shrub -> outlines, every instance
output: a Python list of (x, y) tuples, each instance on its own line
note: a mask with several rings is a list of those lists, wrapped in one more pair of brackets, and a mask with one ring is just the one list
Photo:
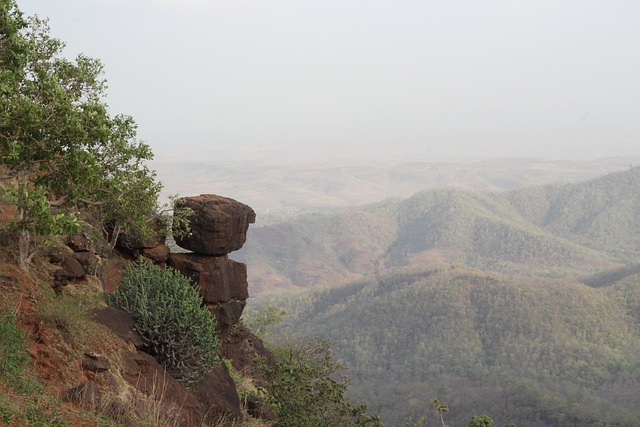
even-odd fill
[(25, 336), (24, 332), (17, 327), (16, 318), (12, 315), (5, 315), (0, 320), (0, 335), (2, 338), (0, 348), (0, 377), (7, 380), (12, 381), (18, 378), (22, 373), (27, 364), (27, 356), (24, 347)]
[(19, 392), (23, 392), (34, 391), (35, 385), (26, 374), (29, 366), (28, 361), (28, 354), (26, 348), (26, 334), (19, 327), (15, 314), (11, 314), (0, 315), (0, 381), (11, 388)]
[(366, 415), (366, 404), (353, 405), (347, 401), (345, 394), (347, 390), (347, 378), (334, 378), (336, 374), (344, 368), (339, 364), (332, 361), (330, 341), (319, 339), (302, 339), (272, 348), (277, 360), (276, 366), (263, 365), (267, 380), (260, 388), (267, 404), (276, 412), (276, 427), (329, 427), (333, 426), (352, 427), (382, 427), (379, 415)]
[(142, 337), (148, 353), (154, 356), (159, 363), (164, 366), (171, 375), (189, 387), (198, 381), (219, 362), (217, 334), (214, 319), (209, 311), (203, 306), (200, 294), (187, 278), (172, 268), (160, 269), (149, 263), (134, 264), (125, 274), (122, 283), (116, 291), (107, 297), (107, 301), (110, 306), (122, 309), (133, 317), (135, 327)]

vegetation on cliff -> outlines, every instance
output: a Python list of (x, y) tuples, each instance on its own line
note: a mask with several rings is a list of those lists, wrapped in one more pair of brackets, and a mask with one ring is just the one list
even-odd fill
[(155, 357), (158, 362), (166, 368), (168, 373), (188, 386), (192, 386), (199, 381), (220, 362), (218, 351), (218, 337), (216, 332), (215, 321), (211, 314), (203, 305), (202, 298), (189, 279), (170, 267), (161, 269), (148, 262), (131, 266), (125, 273), (121, 284), (114, 293), (107, 295), (107, 303), (112, 306), (124, 310), (132, 316), (135, 327), (145, 343), (145, 351)]
[(306, 338), (280, 342), (271, 346), (276, 356), (276, 365), (264, 367), (267, 382), (260, 388), (266, 401), (275, 411), (277, 427), (315, 427), (319, 426), (370, 427), (379, 427), (383, 426), (378, 415), (366, 415), (367, 408), (366, 404), (352, 405), (346, 397), (348, 378), (336, 376), (345, 369), (342, 365), (333, 361), (330, 341)]
[(80, 229), (80, 210), (98, 220), (107, 233), (112, 248), (121, 232), (143, 236), (148, 230), (147, 219), (156, 207), (160, 185), (155, 179), (155, 173), (144, 164), (153, 157), (149, 146), (136, 140), (136, 125), (131, 117), (122, 115), (112, 116), (103, 100), (106, 86), (100, 61), (81, 55), (72, 62), (62, 56), (63, 42), (50, 36), (47, 21), (34, 17), (24, 17), (14, 0), (7, 0), (0, 4), (0, 100), (0, 163), (6, 173), (3, 178), (14, 180), (17, 211), (14, 224), (20, 235), (20, 265), (25, 266), (32, 253), (32, 235), (63, 234)]
[[(218, 363), (220, 342), (215, 320), (192, 281), (174, 270), (143, 263), (128, 270), (116, 292), (106, 297), (108, 303), (126, 312), (106, 307), (102, 277), (111, 280), (146, 249), (163, 248), (148, 256), (160, 263), (167, 259), (168, 248), (160, 243), (157, 198), (161, 186), (145, 162), (153, 157), (150, 147), (136, 139), (136, 124), (130, 116), (112, 116), (103, 98), (106, 86), (100, 61), (81, 55), (71, 62), (62, 56), (63, 42), (50, 36), (46, 20), (23, 16), (14, 0), (0, 3), (0, 296), (0, 425), (50, 425), (54, 426), (189, 425), (239, 426), (296, 425), (288, 411), (280, 411), (275, 421), (242, 416), (239, 398), (227, 368)], [(294, 366), (282, 361), (265, 365), (272, 375), (261, 379), (260, 399), (282, 408), (291, 397), (305, 399), (304, 418), (342, 420), (346, 426), (372, 419), (364, 414), (364, 406), (352, 407), (345, 398), (346, 384), (332, 377), (334, 364), (326, 356), (319, 365), (316, 358), (300, 358)], [(191, 209), (179, 209), (181, 213), (172, 224), (186, 235), (185, 220), (193, 213)], [(301, 392), (279, 394), (282, 382), (304, 386)], [(239, 318), (244, 301), (235, 301)], [(260, 347), (259, 339), (244, 330)], [(240, 328), (235, 321), (225, 326)], [(225, 300), (215, 301), (224, 309)]]

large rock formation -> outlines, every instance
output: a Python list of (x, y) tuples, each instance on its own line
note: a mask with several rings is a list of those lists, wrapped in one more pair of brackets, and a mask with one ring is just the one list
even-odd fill
[(204, 302), (216, 318), (221, 335), (226, 336), (227, 330), (234, 324), (238, 322), (245, 306), (248, 297), (247, 268), (245, 264), (228, 259), (228, 255), (220, 256), (210, 256), (192, 253), (186, 254), (171, 254), (168, 260), (168, 264), (192, 280), (199, 288)]
[[(258, 358), (273, 364), (274, 357), (264, 346), (262, 341), (245, 328), (239, 327), (238, 322), (248, 299), (247, 265), (229, 259), (228, 253), (241, 248), (245, 241), (249, 224), (255, 222), (255, 213), (250, 207), (231, 199), (214, 195), (201, 195), (180, 199), (176, 206), (192, 208), (193, 213), (190, 217), (191, 235), (175, 240), (179, 246), (193, 252), (189, 253), (167, 253), (162, 244), (154, 246), (157, 242), (151, 242), (145, 247), (138, 242), (127, 247), (127, 253), (142, 255), (161, 265), (169, 265), (191, 279), (199, 289), (204, 303), (217, 319), (221, 357), (232, 358), (233, 367), (241, 372), (255, 371), (255, 362)], [(240, 401), (225, 365), (221, 364), (190, 391), (169, 377), (162, 379), (167, 388), (168, 402), (178, 404), (180, 417), (178, 424), (189, 426), (196, 425), (204, 418), (224, 415), (232, 420), (240, 416)], [(107, 326), (124, 340), (133, 344), (138, 349), (125, 357), (125, 378), (138, 389), (147, 393), (142, 384), (152, 384), (163, 370), (152, 357), (142, 352), (141, 340), (134, 334), (131, 320), (121, 319), (124, 313), (112, 308), (94, 312), (97, 320)], [(109, 263), (105, 269), (103, 285), (108, 292), (114, 290), (125, 264)], [(256, 409), (256, 415), (265, 416), (260, 410)]]
[(246, 265), (229, 259), (228, 254), (242, 247), (245, 241), (249, 224), (255, 222), (255, 212), (248, 206), (229, 198), (208, 194), (182, 198), (176, 202), (176, 208), (188, 207), (194, 212), (189, 218), (191, 233), (187, 236), (176, 239), (176, 243), (183, 248), (194, 252), (186, 254), (170, 254), (167, 263), (191, 279), (198, 285), (205, 304), (216, 317), (219, 331), (224, 343), (230, 327), (238, 322), (248, 298), (248, 289)]
[(194, 212), (189, 218), (190, 233), (183, 235), (177, 231), (176, 243), (183, 248), (201, 254), (218, 256), (225, 255), (242, 247), (246, 240), (246, 235), (249, 224), (254, 223), (256, 216), (254, 211), (248, 206), (229, 198), (210, 194), (203, 194), (199, 196), (187, 197), (180, 199), (176, 202), (176, 209), (189, 208)]

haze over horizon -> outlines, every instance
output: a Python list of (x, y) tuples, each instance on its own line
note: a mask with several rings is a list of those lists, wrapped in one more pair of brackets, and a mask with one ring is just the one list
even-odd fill
[(18, 3), (25, 14), (49, 17), (52, 34), (67, 43), (68, 57), (81, 52), (103, 61), (109, 86), (107, 100), (113, 113), (131, 114), (139, 124), (139, 137), (152, 146), (158, 160), (205, 159), (224, 153), (231, 160), (260, 156), (307, 156), (318, 158), (365, 153), (370, 157), (405, 158), (423, 161), (452, 157), (531, 157), (585, 159), (614, 156), (640, 156), (640, 56), (635, 45), (640, 38), (640, 3), (627, 0), (614, 2), (586, 1), (400, 1), (277, 0), (270, 2), (249, 1), (95, 0), (25, 0)]

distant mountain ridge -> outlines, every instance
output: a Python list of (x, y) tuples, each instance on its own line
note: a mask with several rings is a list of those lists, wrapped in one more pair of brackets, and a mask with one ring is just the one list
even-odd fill
[(411, 153), (403, 155), (365, 153), (344, 157), (338, 151), (324, 158), (320, 156), (291, 157), (292, 153), (255, 152), (249, 158), (217, 151), (199, 153), (190, 160), (175, 156), (154, 162), (154, 167), (165, 186), (165, 195), (210, 193), (223, 194), (249, 205), (258, 213), (258, 223), (271, 224), (281, 219), (289, 220), (293, 215), (377, 202), (390, 197), (406, 198), (420, 191), (453, 186), (474, 191), (509, 191), (531, 185), (542, 185), (557, 182), (577, 182), (623, 169), (630, 164), (640, 164), (640, 157), (617, 157), (583, 161), (536, 158), (509, 158), (482, 160), (456, 159), (424, 160)]
[(303, 215), (285, 223), (251, 229), (247, 243), (239, 255), (250, 267), (250, 282), (256, 292), (297, 287), (324, 286), (342, 283), (392, 268), (461, 264), (496, 272), (553, 277), (583, 276), (635, 262), (640, 254), (640, 166), (576, 184), (557, 184), (530, 187), (501, 193), (486, 193), (457, 189), (422, 191), (405, 200), (391, 200), (361, 207), (346, 208), (331, 214), (313, 214)]

